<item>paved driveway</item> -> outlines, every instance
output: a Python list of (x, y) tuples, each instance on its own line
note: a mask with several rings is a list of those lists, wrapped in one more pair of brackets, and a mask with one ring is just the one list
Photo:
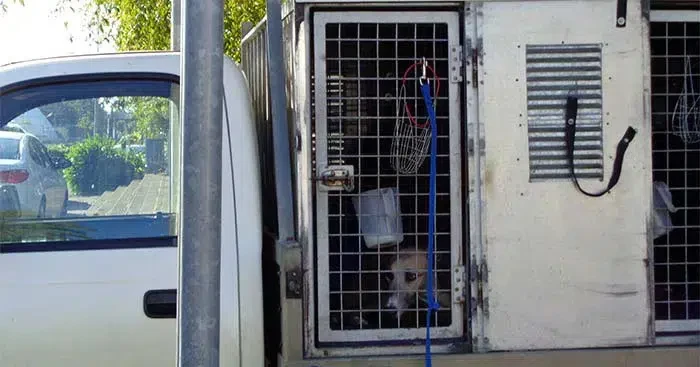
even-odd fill
[(162, 174), (146, 174), (143, 179), (134, 180), (127, 186), (121, 186), (113, 191), (108, 191), (98, 196), (77, 197), (72, 195), (69, 199), (68, 210), (69, 216), (117, 215), (134, 214), (150, 214), (158, 212), (169, 212), (169, 198), (170, 194), (169, 185), (169, 176)]

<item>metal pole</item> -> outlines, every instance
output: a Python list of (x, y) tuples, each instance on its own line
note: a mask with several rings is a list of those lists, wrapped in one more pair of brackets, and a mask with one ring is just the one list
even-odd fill
[[(171, 127), (169, 133), (168, 150), (171, 160), (171, 165), (168, 169), (170, 184), (170, 188), (171, 208), (179, 208), (179, 196), (178, 196), (180, 184), (180, 150), (172, 148), (180, 147), (181, 128), (179, 123), (181, 120), (177, 105), (171, 103), (170, 110), (170, 115)], [(181, 0), (171, 0), (171, 50), (179, 52), (181, 48)], [(180, 91), (175, 89), (172, 91), (174, 96), (179, 95)]]
[(181, 208), (179, 256), (178, 328), (178, 367), (206, 367), (219, 366), (220, 298), (221, 189), (223, 78), (223, 0), (182, 0), (183, 21), (181, 67), (181, 112), (183, 127), (181, 144), (182, 150)]
[(284, 62), (281, 5), (280, 0), (267, 0), (266, 4), (267, 18), (267, 29), (269, 80), (269, 88), (271, 99), (271, 112), (273, 139), (277, 201), (278, 241), (284, 244), (295, 244), (293, 195), (291, 184), (291, 166), (289, 144), (289, 127), (287, 119), (286, 96), (286, 88), (285, 84), (286, 70)]

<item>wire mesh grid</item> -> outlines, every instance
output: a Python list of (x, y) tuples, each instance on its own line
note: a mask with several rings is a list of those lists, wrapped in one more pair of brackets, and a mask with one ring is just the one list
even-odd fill
[[(327, 160), (329, 164), (353, 165), (355, 172), (355, 189), (351, 192), (328, 192), (328, 221), (329, 317), (331, 330), (411, 328), (426, 327), (425, 278), (428, 236), (429, 152), (423, 156), (424, 161), (416, 174), (399, 174), (391, 166), (391, 150), (398, 109), (403, 108), (398, 97), (402, 82), (404, 71), (424, 57), (435, 70), (442, 85), (439, 95), (435, 96), (435, 79), (431, 79), (437, 122), (437, 157), (435, 259), (437, 297), (443, 302), (432, 318), (432, 327), (448, 326), (452, 322), (449, 298), (451, 287), (451, 234), (459, 228), (451, 228), (450, 206), (451, 178), (449, 152), (450, 115), (448, 92), (448, 24), (432, 23), (327, 23), (325, 27), (325, 49), (327, 124)], [(420, 67), (409, 74), (405, 85), (407, 102), (416, 119), (427, 119), (427, 114), (419, 87)], [(383, 229), (383, 237), (367, 235), (371, 227)]]
[[(653, 178), (655, 182), (665, 183), (672, 198), (672, 206), (675, 210), (667, 211), (666, 205), (655, 209), (667, 212), (671, 223), (665, 227), (667, 233), (656, 238), (654, 245), (655, 317), (657, 321), (674, 321), (676, 331), (698, 330), (700, 315), (700, 142), (691, 142), (678, 132), (674, 110), (679, 100), (689, 100), (688, 95), (684, 88), (691, 80), (696, 86), (700, 86), (700, 22), (652, 22), (651, 27), (652, 82), (652, 132)], [(700, 90), (689, 99), (700, 99)]]

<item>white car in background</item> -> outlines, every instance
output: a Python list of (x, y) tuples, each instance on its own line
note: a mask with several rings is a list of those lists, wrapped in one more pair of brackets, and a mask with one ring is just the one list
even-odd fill
[(70, 162), (64, 158), (52, 158), (45, 145), (34, 136), (30, 134), (14, 131), (0, 131), (0, 186), (2, 195), (15, 197), (15, 199), (6, 197), (1, 200), (4, 206), (14, 202), (20, 208), (0, 208), (0, 210), (19, 210), (21, 217), (56, 217), (65, 216), (68, 202), (68, 188), (61, 170), (70, 166)]

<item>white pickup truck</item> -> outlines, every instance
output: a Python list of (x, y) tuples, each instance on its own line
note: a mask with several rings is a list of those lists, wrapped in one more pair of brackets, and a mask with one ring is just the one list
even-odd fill
[[(179, 161), (177, 155), (181, 122), (178, 118), (180, 58), (177, 53), (160, 53), (126, 53), (44, 59), (8, 65), (0, 68), (0, 126), (22, 126), (22, 131), (11, 133), (28, 136), (19, 144), (4, 139), (0, 151), (7, 159), (0, 159), (0, 367), (173, 366), (176, 362), (176, 290), (178, 282), (178, 233)], [(224, 63), (224, 102), (222, 175), (221, 302), (221, 366), (262, 366), (264, 362), (261, 248), (261, 200), (254, 127), (245, 77), (229, 58)], [(68, 189), (63, 211), (44, 210), (47, 204), (53, 203), (57, 185)], [(145, 145), (145, 155), (125, 148), (131, 145)], [(56, 171), (66, 180), (56, 184)], [(43, 135), (55, 137), (42, 142)]]

